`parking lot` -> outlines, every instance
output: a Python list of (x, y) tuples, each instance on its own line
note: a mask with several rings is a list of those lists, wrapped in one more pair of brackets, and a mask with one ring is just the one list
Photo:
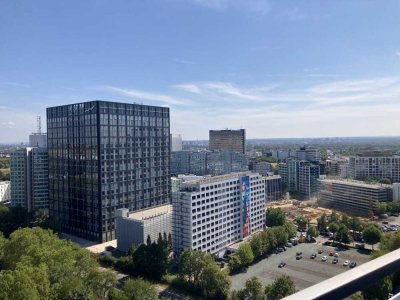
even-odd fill
[[(274, 279), (284, 274), (290, 276), (294, 282), (298, 290), (303, 289), (350, 269), (349, 266), (343, 266), (343, 262), (347, 260), (356, 262), (358, 266), (363, 263), (369, 261), (369, 255), (358, 251), (354, 249), (346, 250), (341, 251), (332, 247), (323, 246), (314, 242), (313, 244), (300, 244), (291, 248), (287, 248), (287, 251), (277, 254), (273, 254), (269, 257), (249, 267), (246, 273), (242, 273), (232, 276), (232, 291), (244, 288), (245, 281), (255, 275), (264, 285), (272, 283)], [(331, 251), (339, 253), (338, 264), (332, 264), (333, 257), (328, 255)], [(310, 259), (311, 253), (318, 253), (318, 249), (323, 249), (324, 253), (320, 254), (314, 259)], [(296, 252), (302, 252), (302, 259), (296, 261)], [(326, 262), (322, 262), (321, 258), (325, 255), (329, 256)], [(278, 266), (281, 262), (285, 262), (286, 266), (279, 268)]]

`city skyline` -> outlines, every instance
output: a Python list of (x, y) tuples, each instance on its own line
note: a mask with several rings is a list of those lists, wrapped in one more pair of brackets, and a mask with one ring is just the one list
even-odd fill
[(0, 28), (3, 44), (0, 48), (0, 124), (2, 128), (0, 142), (22, 142), (36, 127), (36, 115), (44, 116), (47, 107), (101, 99), (108, 101), (166, 106), (171, 108), (171, 133), (181, 133), (185, 140), (207, 140), (209, 129), (246, 129), (248, 138), (328, 137), (345, 136), (397, 136), (400, 123), (397, 117), (400, 111), (400, 49), (399, 34), (400, 5), (398, 1), (351, 1), (320, 4), (316, 1), (292, 1), (232, 0), (170, 0), (138, 2), (119, 1), (111, 5), (105, 1), (56, 3), (52, 1), (28, 2), (3, 2), (0, 14), (1, 23), (8, 25)]

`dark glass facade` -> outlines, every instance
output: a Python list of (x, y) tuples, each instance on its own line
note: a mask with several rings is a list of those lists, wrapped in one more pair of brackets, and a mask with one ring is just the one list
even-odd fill
[(115, 239), (115, 221), (116, 209), (127, 208), (132, 211), (171, 202), (170, 171), (170, 127), (169, 108), (101, 101), (92, 101), (83, 103), (47, 108), (47, 122), (49, 165), (49, 211), (59, 224), (61, 231), (94, 241), (103, 242)]

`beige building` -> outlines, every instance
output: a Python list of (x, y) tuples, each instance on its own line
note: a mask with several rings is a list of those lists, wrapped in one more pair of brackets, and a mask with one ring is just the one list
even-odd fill
[(246, 140), (245, 129), (234, 130), (230, 130), (226, 129), (227, 130), (209, 130), (209, 150), (213, 151), (218, 150), (220, 151), (227, 150), (245, 153), (246, 149)]

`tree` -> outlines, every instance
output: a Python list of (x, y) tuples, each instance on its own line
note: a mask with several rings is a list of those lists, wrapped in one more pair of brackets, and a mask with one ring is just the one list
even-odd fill
[(241, 261), (244, 267), (248, 266), (252, 263), (254, 259), (254, 255), (250, 246), (249, 243), (245, 242), (241, 244), (240, 243), (237, 254), (240, 258)]
[(390, 276), (387, 276), (376, 283), (362, 290), (362, 294), (365, 300), (386, 299), (388, 299), (388, 295), (392, 290), (393, 286), (392, 285), (392, 281)]
[(245, 282), (245, 286), (243, 290), (238, 291), (238, 299), (241, 300), (261, 300), (265, 299), (265, 296), (262, 285), (258, 278), (253, 276)]
[(23, 228), (15, 231), (11, 234), (9, 239), (0, 238), (1, 249), (0, 258), (3, 270), (0, 274), (0, 299), (7, 299), (7, 293), (12, 293), (12, 299), (104, 299), (106, 294), (115, 286), (115, 275), (108, 271), (100, 272), (98, 264), (88, 251), (70, 242), (61, 240), (49, 230), (38, 228)]
[(338, 222), (339, 218), (339, 217), (336, 211), (332, 211), (331, 215), (329, 217), (329, 223), (334, 222)]
[(296, 218), (296, 222), (301, 230), (304, 231), (306, 230), (307, 224), (307, 220), (303, 217), (305, 216), (299, 216)]
[(340, 224), (338, 229), (336, 237), (337, 241), (338, 241), (342, 244), (348, 244), (350, 243), (349, 232), (348, 228), (343, 224)]
[(285, 221), (285, 212), (280, 208), (268, 208), (266, 214), (266, 226), (271, 227), (276, 226), (280, 226), (284, 225)]
[(263, 240), (261, 234), (254, 234), (251, 239), (250, 241), (250, 245), (255, 258), (259, 258), (263, 256), (265, 252), (264, 253)]
[(319, 234), (316, 227), (314, 226), (309, 226), (308, 230), (307, 231), (307, 235), (312, 237), (314, 238), (318, 236)]
[(292, 238), (296, 236), (297, 234), (297, 230), (294, 224), (290, 222), (286, 221), (283, 226), (284, 226), (285, 230), (288, 235), (289, 238)]
[(224, 299), (229, 295), (230, 285), (231, 281), (229, 276), (224, 272), (219, 269), (214, 263), (208, 263), (202, 272), (199, 287), (201, 288), (203, 296), (207, 299)]
[(380, 249), (390, 252), (400, 248), (400, 232), (390, 232), (392, 233), (387, 233), (384, 235), (383, 235), (381, 240)]
[(149, 282), (142, 279), (128, 279), (125, 283), (124, 285), (123, 292), (126, 298), (130, 300), (154, 300), (158, 299), (158, 296), (157, 291), (154, 286)]
[(190, 249), (186, 249), (179, 258), (178, 267), (178, 273), (181, 279), (189, 285), (189, 288), (202, 293), (207, 298), (211, 298), (222, 299), (226, 297), (229, 291), (230, 284), (230, 280), (226, 273), (222, 271), (216, 266), (214, 261), (210, 255), (206, 253)]
[(373, 245), (379, 242), (381, 239), (382, 234), (380, 229), (377, 227), (373, 225), (368, 225), (363, 231), (363, 237), (366, 243), (372, 245), (372, 251), (373, 249)]
[(317, 220), (317, 222), (318, 226), (317, 226), (320, 231), (326, 231), (327, 226), (326, 215), (327, 214), (325, 214), (321, 215)]
[(286, 232), (285, 227), (281, 226), (276, 226), (278, 227), (275, 227), (267, 229), (269, 233), (275, 236), (277, 246), (281, 246), (285, 245), (288, 239), (288, 235)]
[(379, 183), (384, 184), (390, 184), (388, 185), (392, 184), (392, 182), (390, 178), (383, 178), (379, 180)]
[(386, 213), (388, 208), (388, 206), (386, 202), (379, 202), (376, 207), (375, 206), (374, 213), (379, 216), (380, 216)]
[(271, 284), (266, 286), (265, 291), (266, 299), (269, 300), (276, 300), (281, 299), (292, 294), (296, 292), (294, 283), (293, 282), (290, 277), (286, 275), (283, 275), (279, 277)]
[(236, 253), (234, 253), (229, 256), (229, 269), (231, 273), (233, 273), (243, 268), (243, 264), (238, 254)]
[(193, 285), (199, 282), (200, 276), (204, 269), (207, 264), (214, 263), (213, 259), (205, 253), (199, 251), (195, 251), (191, 249), (187, 249), (179, 256), (178, 267), (178, 273), (181, 278)]
[(333, 240), (336, 241), (336, 233), (338, 232), (339, 228), (339, 224), (335, 222), (331, 222), (333, 223), (330, 223), (328, 227), (330, 232), (333, 233)]

